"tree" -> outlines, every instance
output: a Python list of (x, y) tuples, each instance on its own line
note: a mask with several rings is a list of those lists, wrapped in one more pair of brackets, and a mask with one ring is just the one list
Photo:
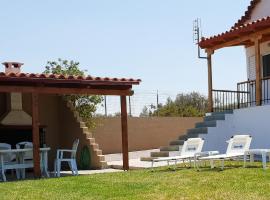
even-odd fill
[[(170, 98), (168, 98), (166, 103), (164, 105), (160, 105), (150, 114), (147, 116), (151, 116), (172, 117), (200, 117), (204, 115), (206, 113), (207, 109), (207, 98), (203, 95), (197, 92), (193, 92), (186, 94), (182, 93), (178, 94), (175, 100), (174, 101)], [(141, 114), (142, 115), (146, 112), (145, 108), (144, 108)]]
[(140, 113), (140, 117), (148, 117), (149, 115), (149, 111), (147, 107), (148, 106), (144, 106), (142, 112)]
[[(93, 128), (94, 124), (93, 120), (91, 120), (97, 108), (97, 105), (101, 103), (103, 99), (102, 100), (102, 96), (94, 95), (65, 95), (64, 98), (68, 101), (70, 101), (83, 119), (86, 120), (89, 126)], [(57, 61), (48, 61), (46, 67), (45, 65), (45, 69), (44, 73), (49, 74), (61, 74), (66, 75), (81, 76), (85, 76), (86, 70), (81, 70), (79, 67), (79, 62), (64, 60), (63, 60), (59, 58)]]

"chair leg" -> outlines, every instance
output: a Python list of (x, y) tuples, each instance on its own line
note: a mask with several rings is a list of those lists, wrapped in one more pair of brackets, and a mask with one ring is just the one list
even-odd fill
[(268, 168), (266, 166), (266, 154), (264, 153), (262, 153), (262, 159), (263, 169), (264, 169)]
[(75, 160), (73, 159), (70, 161), (72, 173), (74, 175), (78, 175), (77, 165)]
[(57, 168), (56, 159), (54, 162), (54, 177), (56, 177), (57, 173)]
[(78, 175), (78, 171), (77, 167), (76, 160), (73, 160), (73, 164), (74, 166), (73, 167), (75, 171), (75, 174)]
[(16, 171), (16, 178), (19, 179), (20, 179), (20, 170), (18, 169), (14, 170)]
[(25, 169), (22, 169), (22, 179), (25, 179)]
[(5, 169), (4, 171), (2, 167), (1, 173), (2, 171), (1, 175), (2, 173), (2, 178), (4, 182), (6, 182)]
[(221, 160), (221, 169), (224, 170), (224, 160)]
[(57, 165), (56, 163), (57, 167), (57, 177), (60, 177), (61, 165), (61, 161), (59, 160), (57, 160)]
[(70, 160), (68, 163), (70, 167), (72, 174), (72, 175), (76, 175), (75, 165), (74, 164), (73, 160)]
[(212, 160), (210, 160), (210, 165), (212, 170), (215, 166), (214, 165), (214, 161)]

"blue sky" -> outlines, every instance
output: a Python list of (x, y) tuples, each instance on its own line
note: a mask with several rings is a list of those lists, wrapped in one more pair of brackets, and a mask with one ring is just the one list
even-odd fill
[[(0, 61), (19, 61), (25, 63), (23, 72), (42, 72), (47, 60), (54, 60), (58, 58), (72, 59), (80, 62), (83, 69), (87, 69), (89, 74), (94, 76), (125, 77), (141, 78), (144, 82), (135, 88), (139, 90), (154, 90), (169, 91), (174, 93), (179, 92), (198, 91), (207, 94), (207, 67), (205, 61), (197, 59), (196, 49), (192, 40), (192, 21), (199, 16), (202, 20), (204, 37), (228, 30), (243, 14), (249, 4), (249, 0), (206, 0), (202, 1), (194, 0), (104, 0), (53, 0), (39, 1), (29, 0), (19, 1), (11, 0), (1, 2), (1, 8), (0, 16), (1, 20), (0, 39), (1, 48), (0, 53)], [(217, 51), (213, 59), (214, 89), (235, 89), (237, 82), (246, 80), (244, 49), (237, 47)]]

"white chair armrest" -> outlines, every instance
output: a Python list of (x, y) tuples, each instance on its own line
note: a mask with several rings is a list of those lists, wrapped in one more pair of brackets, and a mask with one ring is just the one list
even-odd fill
[(76, 150), (66, 149), (59, 149), (58, 148), (57, 153), (56, 159), (63, 159), (64, 155), (64, 152), (72, 153), (77, 151)]
[(66, 149), (59, 149), (56, 151), (65, 152), (74, 152), (76, 150)]

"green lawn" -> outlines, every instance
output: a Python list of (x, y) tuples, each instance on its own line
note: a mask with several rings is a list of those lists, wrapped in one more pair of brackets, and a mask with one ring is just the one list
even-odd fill
[(155, 200), (168, 199), (201, 199), (199, 200), (207, 199), (211, 200), (218, 199), (224, 199), (228, 200), (243, 199), (248, 200), (261, 199), (270, 200), (270, 169), (265, 171), (258, 167), (254, 166), (251, 168), (242, 169), (242, 163), (227, 163), (227, 168), (223, 171), (206, 168), (199, 172), (192, 169), (187, 169), (179, 167), (176, 171), (171, 171), (161, 167), (153, 172), (149, 170), (141, 170), (125, 172), (105, 174), (99, 174), (87, 176), (57, 178), (0, 183), (0, 199), (6, 200), (19, 199), (35, 200), (42, 199), (50, 200), (59, 199), (67, 200), (72, 199), (127, 199), (131, 199), (146, 200), (151, 199)]

